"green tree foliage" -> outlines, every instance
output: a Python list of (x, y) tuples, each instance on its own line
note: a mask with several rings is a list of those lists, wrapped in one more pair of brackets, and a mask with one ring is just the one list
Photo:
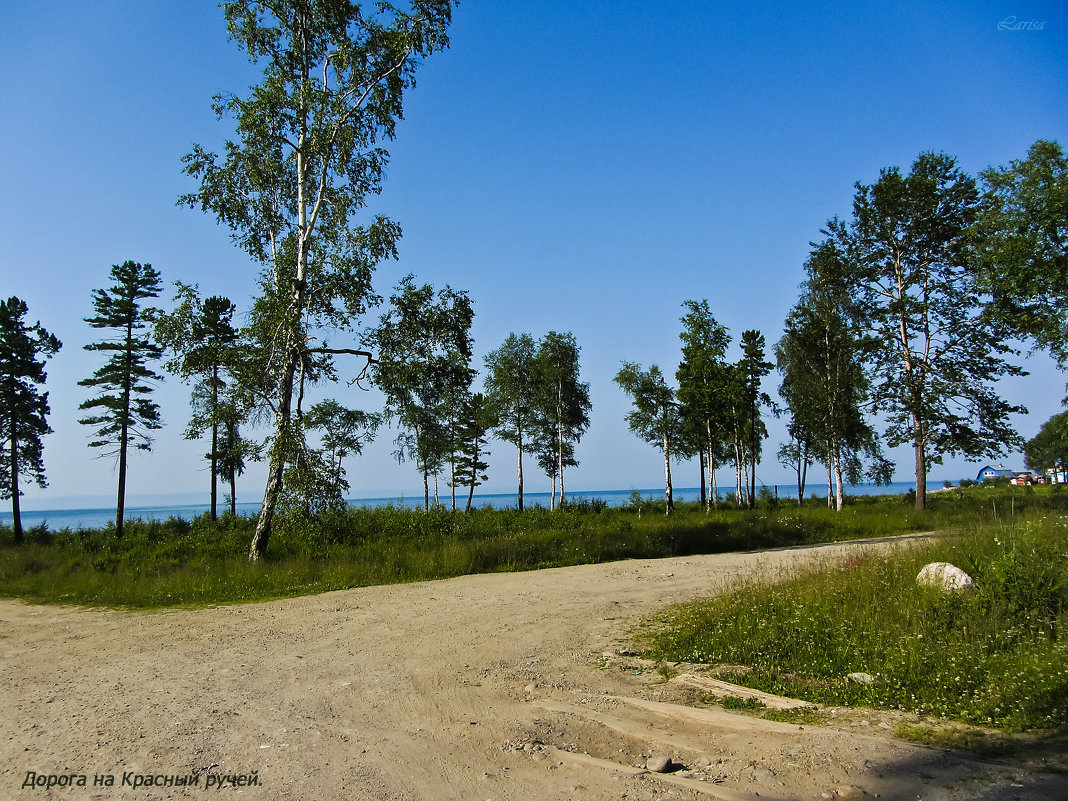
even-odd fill
[(655, 364), (645, 371), (637, 363), (623, 362), (620, 370), (614, 378), (615, 383), (630, 397), (634, 408), (626, 416), (627, 423), (635, 435), (661, 449), (664, 454), (666, 513), (671, 514), (674, 510), (670, 460), (678, 441), (683, 435), (683, 421), (674, 391), (667, 383), (659, 367)]
[(156, 341), (175, 355), (164, 364), (168, 371), (178, 375), (184, 380), (196, 379), (192, 396), (193, 415), (185, 434), (187, 438), (198, 439), (208, 430), (211, 436), (211, 449), (205, 456), (210, 466), (210, 513), (212, 521), (217, 519), (218, 481), (221, 454), (219, 441), (226, 411), (222, 398), (227, 386), (222, 375), (237, 363), (241, 350), (238, 346), (238, 332), (233, 325), (234, 304), (225, 297), (213, 296), (201, 301), (196, 287), (178, 283), (177, 306), (171, 313), (159, 315), (155, 325)]
[(744, 479), (743, 492), (739, 494), (751, 509), (756, 505), (755, 471), (761, 455), (762, 443), (767, 436), (767, 430), (762, 417), (762, 408), (772, 406), (770, 397), (761, 391), (761, 382), (774, 366), (765, 360), (765, 338), (757, 330), (745, 330), (741, 337), (742, 356), (734, 367), (735, 412), (733, 416), (735, 435), (736, 461), (739, 475)]
[(551, 506), (555, 507), (557, 477), (559, 481), (560, 502), (565, 500), (564, 467), (579, 465), (574, 455), (575, 446), (590, 424), (591, 403), (588, 383), (580, 381), (579, 348), (573, 334), (550, 331), (539, 341), (532, 366), (536, 409), (539, 420), (537, 444), (539, 466), (553, 481), (553, 493)]
[(886, 438), (891, 447), (910, 442), (915, 452), (916, 508), (925, 508), (927, 468), (950, 453), (982, 458), (996, 456), (1021, 440), (1008, 423), (1009, 414), (1025, 410), (1000, 399), (992, 384), (1000, 377), (1024, 373), (1005, 359), (1012, 351), (1007, 325), (981, 302), (981, 288), (971, 237), (980, 206), (975, 181), (959, 169), (954, 159), (944, 154), (922, 153), (906, 176), (896, 167), (882, 170), (875, 185), (857, 185), (851, 222), (832, 220), (829, 229), (843, 255), (843, 277), (866, 336), (864, 353), (873, 407), (887, 419)]
[(263, 506), (249, 553), (253, 562), (266, 551), (287, 463), (299, 468), (305, 450), (299, 417), (300, 370), (318, 368), (331, 377), (329, 357), (345, 353), (371, 358), (365, 350), (331, 346), (317, 337), (323, 330), (349, 331), (374, 300), (370, 275), (379, 261), (394, 256), (400, 226), (380, 215), (364, 226), (355, 226), (353, 218), (379, 190), (388, 154), (380, 144), (392, 137), (419, 60), (449, 45), (446, 31), (451, 18), (452, 0), (412, 0), (405, 10), (384, 2), (367, 11), (349, 0), (236, 0), (223, 5), (230, 35), (263, 70), (264, 80), (244, 99), (230, 95), (215, 97), (215, 113), (234, 117), (238, 141), (228, 142), (222, 157), (197, 146), (185, 157), (186, 171), (200, 182), (200, 188), (182, 201), (210, 212), (233, 229), (235, 240), (264, 266), (249, 328), (263, 376), (260, 392), (275, 418)]
[(982, 264), (987, 284), (994, 296), (994, 308), (1016, 329), (1050, 350), (1063, 369), (1068, 361), (1068, 238), (1068, 160), (1058, 142), (1039, 140), (1030, 147), (1026, 159), (1012, 161), (1008, 167), (989, 169), (981, 174), (987, 185), (982, 201), (979, 231)]
[(447, 286), (436, 293), (431, 285), (417, 286), (410, 274), (400, 282), (379, 325), (367, 335), (367, 340), (379, 353), (371, 376), (386, 398), (386, 415), (399, 423), (403, 430), (397, 442), (399, 460), (413, 460), (423, 477), (425, 508), (429, 511), (430, 499), (429, 477), (438, 474), (447, 462), (454, 466), (458, 413), (474, 374), (471, 364), (473, 343), (470, 334), (474, 313), (468, 293)]
[(787, 430), (789, 441), (780, 445), (777, 454), (778, 461), (782, 466), (795, 471), (798, 502), (799, 506), (803, 505), (807, 480), (807, 472), (814, 462), (812, 451), (812, 438), (798, 423), (797, 419), (791, 419), (787, 424)]
[(1068, 465), (1068, 412), (1062, 412), (1052, 417), (1041, 426), (1038, 434), (1024, 444), (1023, 451), (1028, 469), (1041, 473), (1048, 469), (1065, 469)]
[(557, 504), (558, 478), (562, 487), (561, 471), (565, 467), (574, 467), (578, 465), (575, 455), (574, 441), (559, 442), (558, 429), (548, 417), (543, 414), (541, 409), (536, 409), (535, 414), (535, 421), (532, 432), (532, 450), (538, 467), (551, 481), (550, 509), (555, 509)]
[(243, 437), (240, 432), (240, 424), (243, 418), (243, 409), (246, 405), (239, 387), (234, 386), (218, 408), (218, 416), (221, 422), (217, 451), (219, 476), (229, 484), (228, 500), (230, 507), (230, 514), (236, 517), (236, 478), (245, 471), (245, 458), (258, 456), (254, 442)]
[(495, 430), (498, 437), (516, 446), (518, 483), (517, 508), (522, 512), (524, 486), (523, 457), (532, 429), (536, 423), (535, 402), (536, 388), (534, 375), (535, 343), (529, 334), (517, 335), (511, 332), (502, 345), (484, 358), (488, 373), (485, 379), (485, 393), (490, 404), (497, 412), (497, 424)]
[[(729, 370), (725, 356), (730, 340), (727, 328), (717, 322), (711, 312), (707, 300), (698, 301), (688, 300), (682, 304), (688, 311), (681, 319), (683, 327), (680, 337), (682, 341), (682, 360), (676, 373), (679, 388), (678, 396), (688, 435), (707, 470), (708, 484), (712, 491), (707, 495), (707, 510), (715, 505), (718, 492), (715, 474), (726, 448), (725, 429), (727, 425), (729, 399), (725, 393), (728, 385), (725, 379)], [(702, 500), (705, 500), (705, 472), (702, 468)]]
[(882, 456), (876, 435), (861, 411), (867, 399), (867, 384), (860, 356), (860, 347), (851, 320), (852, 312), (848, 295), (834, 279), (841, 274), (841, 255), (832, 241), (825, 241), (815, 246), (806, 264), (809, 277), (801, 297), (787, 318), (784, 333), (775, 350), (777, 366), (783, 377), (780, 393), (787, 405), (791, 416), (789, 427), (793, 441), (787, 453), (790, 462), (801, 470), (807, 453), (815, 455), (828, 467), (828, 500), (840, 511), (844, 504), (844, 481), (858, 482), (862, 468), (861, 453), (869, 458), (872, 466), (871, 477), (878, 481), (888, 479), (889, 465)]
[(487, 437), (490, 431), (498, 425), (497, 411), (483, 393), (472, 393), (467, 398), (462, 408), (460, 419), (461, 423), (457, 435), (459, 441), (455, 477), (452, 487), (461, 486), (469, 487), (465, 511), (470, 512), (475, 488), (489, 479), (486, 473), (489, 464), (483, 460), (489, 453), (487, 446)]
[(128, 261), (112, 267), (110, 275), (114, 283), (110, 290), (94, 289), (92, 298), (95, 315), (84, 320), (93, 328), (113, 331), (112, 337), (84, 346), (86, 350), (106, 353), (109, 359), (90, 377), (77, 383), (98, 390), (98, 394), (82, 403), (78, 408), (92, 412), (78, 422), (97, 428), (89, 447), (105, 448), (103, 455), (118, 457), (118, 480), (116, 522), (116, 537), (122, 538), (128, 449), (131, 445), (140, 450), (150, 450), (152, 441), (149, 432), (161, 428), (159, 406), (149, 397), (153, 390), (152, 383), (163, 379), (147, 365), (162, 356), (162, 349), (149, 335), (150, 325), (157, 312), (153, 307), (142, 307), (142, 302), (158, 296), (162, 288), (159, 273), (149, 265)]
[(40, 390), (46, 380), (45, 361), (61, 349), (61, 342), (43, 328), (39, 321), (31, 326), (24, 321), (29, 306), (17, 297), (11, 297), (0, 303), (0, 456), (3, 466), (0, 470), (0, 499), (12, 499), (12, 524), (16, 545), (24, 542), (19, 499), (22, 492), (19, 486), (22, 476), (31, 479), (42, 489), (47, 486), (44, 467), (42, 437), (52, 431), (47, 422), (49, 412), (48, 393)]
[(338, 505), (344, 505), (349, 486), (344, 474), (343, 459), (350, 455), (359, 455), (365, 445), (372, 442), (380, 422), (379, 416), (359, 410), (348, 409), (332, 399), (313, 404), (303, 422), (308, 428), (322, 430), (322, 445), (330, 471), (329, 494)]

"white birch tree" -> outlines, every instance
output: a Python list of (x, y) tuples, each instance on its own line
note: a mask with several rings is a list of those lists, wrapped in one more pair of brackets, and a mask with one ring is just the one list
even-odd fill
[(370, 280), (372, 270), (383, 258), (394, 257), (400, 226), (381, 215), (358, 227), (353, 218), (380, 189), (388, 154), (380, 144), (393, 137), (406, 90), (413, 86), (418, 60), (446, 47), (452, 0), (411, 0), (404, 9), (382, 1), (369, 10), (350, 0), (236, 0), (222, 4), (230, 35), (263, 70), (264, 80), (244, 98), (228, 95), (215, 97), (215, 113), (234, 117), (238, 135), (219, 156), (197, 145), (184, 159), (187, 171), (201, 186), (182, 201), (210, 212), (233, 229), (235, 239), (263, 268), (260, 295), (253, 304), (252, 342), (264, 375), (261, 397), (273, 413), (274, 425), (263, 504), (249, 552), (253, 562), (266, 551), (286, 465), (297, 462), (306, 449), (298, 420), (302, 372), (320, 356), (319, 368), (330, 370), (329, 356), (349, 354), (372, 358), (366, 350), (332, 346), (321, 337), (323, 330), (348, 331), (374, 301)]

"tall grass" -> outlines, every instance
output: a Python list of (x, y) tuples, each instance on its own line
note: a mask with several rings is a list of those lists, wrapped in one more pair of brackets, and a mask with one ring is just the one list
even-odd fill
[(267, 558), (254, 567), (246, 562), (255, 520), (243, 517), (156, 521), (127, 521), (123, 540), (116, 540), (114, 529), (48, 531), (42, 526), (28, 532), (26, 545), (15, 547), (11, 531), (0, 526), (0, 594), (39, 602), (149, 607), (262, 600), (372, 584), (427, 580), (473, 573), (537, 569), (630, 558), (648, 558), (799, 545), (896, 534), (1015, 514), (1030, 509), (1068, 509), (1068, 496), (1049, 489), (1027, 495), (1019, 488), (971, 488), (961, 496), (944, 492), (932, 496), (931, 511), (917, 514), (903, 497), (856, 498), (839, 514), (816, 502), (802, 507), (766, 495), (756, 511), (725, 504), (708, 515), (696, 504), (679, 504), (675, 515), (665, 516), (663, 501), (637, 498), (624, 508), (607, 508), (597, 502), (576, 502), (556, 510), (477, 509), (468, 514), (433, 508), (430, 512), (397, 507), (332, 509), (310, 517), (292, 513), (278, 517)]
[[(657, 622), (647, 643), (649, 657), (748, 667), (729, 678), (747, 686), (827, 704), (862, 704), (1017, 730), (1068, 727), (1068, 516), (1034, 515), (1000, 525), (971, 526), (967, 531), (928, 546), (897, 549), (889, 554), (856, 556), (837, 564), (827, 564), (797, 578), (775, 584), (744, 585), (726, 595), (669, 609)], [(949, 561), (974, 576), (975, 591), (950, 593), (916, 585), (919, 568), (931, 561)], [(848, 680), (848, 674), (864, 672), (875, 678), (871, 685)]]

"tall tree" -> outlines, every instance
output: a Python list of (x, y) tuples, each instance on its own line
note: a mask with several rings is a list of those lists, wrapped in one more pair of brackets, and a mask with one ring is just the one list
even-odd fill
[(210, 517), (217, 520), (219, 463), (221, 458), (220, 431), (224, 424), (222, 396), (227, 385), (223, 378), (224, 372), (238, 360), (238, 332), (233, 325), (234, 304), (226, 297), (212, 296), (201, 301), (196, 287), (177, 282), (177, 306), (171, 313), (159, 315), (155, 325), (156, 341), (175, 355), (164, 366), (184, 380), (197, 379), (192, 396), (193, 415), (185, 435), (189, 439), (198, 439), (208, 430), (211, 437), (211, 448), (206, 457), (210, 465)]
[(93, 328), (114, 331), (113, 337), (85, 345), (86, 350), (109, 354), (106, 363), (89, 378), (78, 382), (82, 386), (98, 389), (98, 394), (82, 403), (78, 409), (94, 412), (78, 422), (97, 428), (89, 447), (107, 448), (103, 455), (118, 457), (118, 479), (116, 521), (116, 536), (121, 539), (123, 531), (128, 449), (131, 445), (140, 450), (150, 450), (152, 441), (148, 432), (161, 428), (159, 407), (149, 396), (153, 390), (152, 383), (163, 379), (147, 365), (162, 356), (162, 349), (148, 333), (157, 310), (141, 305), (144, 301), (158, 296), (162, 288), (159, 273), (149, 265), (128, 261), (112, 267), (110, 275), (114, 283), (110, 290), (94, 289), (92, 296), (95, 315), (84, 320)]
[(798, 501), (799, 507), (803, 505), (807, 479), (808, 468), (813, 465), (812, 443), (808, 434), (795, 418), (787, 422), (787, 432), (790, 438), (788, 442), (780, 445), (777, 455), (780, 465), (795, 471)]
[(349, 485), (345, 478), (343, 463), (344, 458), (350, 455), (359, 455), (365, 445), (373, 441), (380, 419), (378, 415), (346, 408), (331, 398), (313, 405), (303, 421), (310, 428), (322, 430), (322, 446), (326, 452), (331, 475), (330, 494), (336, 503), (343, 505)]
[(1068, 412), (1061, 412), (1043, 423), (1038, 433), (1024, 444), (1023, 451), (1027, 468), (1037, 472), (1043, 472), (1048, 469), (1063, 471), (1068, 467)]
[(772, 405), (769, 396), (761, 391), (761, 380), (775, 366), (765, 360), (765, 339), (757, 330), (747, 330), (742, 333), (740, 343), (743, 351), (741, 359), (735, 364), (736, 387), (739, 392), (740, 402), (737, 407), (739, 413), (736, 417), (740, 462), (746, 483), (745, 499), (750, 509), (755, 506), (756, 465), (760, 458), (762, 441), (767, 437), (767, 430), (762, 418), (761, 408)]
[(460, 418), (461, 422), (457, 435), (459, 442), (459, 454), (453, 486), (468, 486), (468, 497), (466, 502), (465, 511), (470, 512), (475, 488), (489, 479), (485, 472), (489, 464), (483, 460), (490, 454), (487, 448), (487, 434), (498, 425), (497, 412), (482, 393), (471, 393), (463, 405)]
[(550, 510), (557, 508), (558, 487), (562, 489), (562, 481), (561, 472), (563, 467), (574, 467), (579, 465), (574, 455), (574, 443), (568, 440), (561, 443), (558, 438), (558, 427), (538, 408), (535, 412), (531, 438), (531, 449), (539, 468), (551, 482)]
[(297, 463), (304, 449), (302, 428), (294, 418), (300, 371), (316, 356), (351, 354), (372, 358), (366, 350), (317, 344), (320, 330), (349, 331), (374, 300), (370, 278), (376, 263), (395, 255), (400, 226), (380, 215), (366, 226), (354, 226), (352, 218), (379, 189), (388, 155), (380, 143), (393, 137), (406, 90), (414, 85), (414, 73), (420, 59), (448, 46), (446, 30), (451, 19), (452, 0), (411, 0), (406, 10), (383, 2), (368, 11), (350, 0), (234, 0), (223, 5), (230, 35), (264, 71), (264, 80), (244, 99), (229, 95), (215, 97), (215, 112), (234, 116), (238, 137), (221, 157), (198, 146), (185, 158), (186, 172), (200, 181), (200, 189), (182, 200), (211, 212), (234, 230), (234, 239), (262, 264), (261, 293), (252, 306), (260, 363), (268, 369), (274, 427), (263, 506), (249, 551), (253, 562), (266, 551), (287, 463)]
[(828, 502), (840, 511), (844, 505), (844, 480), (854, 483), (861, 478), (854, 468), (861, 464), (860, 455), (865, 454), (872, 464), (871, 477), (879, 482), (885, 478), (887, 464), (883, 457), (874, 431), (865, 419), (862, 409), (867, 400), (867, 384), (861, 359), (860, 346), (851, 319), (854, 313), (848, 295), (835, 280), (841, 273), (841, 256), (833, 242), (825, 241), (815, 246), (806, 264), (809, 279), (803, 286), (802, 295), (787, 317), (784, 333), (775, 350), (777, 366), (783, 377), (780, 394), (786, 402), (792, 418), (790, 427), (795, 439), (803, 437), (793, 455), (803, 450), (819, 455), (827, 466), (829, 475)]
[(622, 367), (613, 380), (631, 398), (634, 409), (625, 416), (630, 429), (637, 436), (661, 449), (664, 453), (666, 514), (674, 512), (670, 461), (673, 454), (673, 448), (682, 434), (682, 419), (674, 391), (667, 383), (659, 367), (655, 364), (645, 371), (638, 363), (623, 362)]
[(981, 301), (982, 293), (971, 236), (979, 201), (974, 179), (959, 170), (954, 159), (944, 154), (922, 153), (906, 176), (896, 167), (882, 170), (878, 181), (870, 186), (857, 184), (851, 223), (832, 220), (829, 227), (844, 255), (845, 278), (867, 336), (865, 354), (873, 406), (889, 420), (885, 435), (891, 447), (910, 442), (915, 453), (916, 508), (925, 508), (927, 469), (948, 454), (993, 458), (1021, 440), (1008, 421), (1010, 413), (1026, 411), (1001, 399), (992, 383), (1002, 377), (1024, 373), (1005, 358), (1012, 350), (1007, 325)]
[(519, 511), (523, 511), (524, 505), (523, 495), (524, 489), (523, 457), (535, 419), (535, 386), (533, 368), (535, 345), (532, 337), (527, 334), (517, 335), (511, 332), (502, 345), (484, 358), (488, 374), (485, 379), (486, 396), (493, 407), (498, 410), (498, 424), (495, 432), (502, 439), (515, 445), (517, 449), (517, 473), (518, 477), (517, 506)]
[(219, 415), (222, 422), (218, 443), (218, 452), (219, 456), (218, 467), (220, 477), (229, 484), (228, 500), (231, 516), (236, 516), (236, 478), (245, 471), (245, 458), (255, 455), (254, 443), (240, 435), (240, 424), (243, 417), (241, 412), (243, 404), (236, 403), (232, 395), (220, 406)]
[(386, 414), (405, 429), (398, 441), (398, 459), (413, 459), (423, 476), (425, 508), (429, 510), (429, 477), (436, 476), (452, 453), (452, 429), (459, 397), (467, 391), (473, 377), (471, 363), (473, 343), (470, 334), (474, 313), (468, 293), (447, 286), (437, 292), (429, 285), (417, 286), (411, 274), (402, 280), (391, 298), (389, 310), (383, 314), (377, 327), (367, 335), (367, 340), (378, 352), (378, 361), (373, 367), (372, 379), (386, 396)]
[(982, 198), (979, 231), (982, 265), (987, 286), (994, 295), (994, 308), (1016, 329), (1050, 350), (1063, 368), (1068, 364), (1068, 239), (1068, 160), (1058, 142), (1039, 140), (1032, 145), (1025, 159), (1012, 161), (1008, 167), (988, 169), (981, 174), (988, 188)]
[(47, 486), (44, 467), (42, 437), (52, 431), (47, 422), (49, 412), (48, 393), (38, 389), (46, 382), (45, 361), (61, 349), (61, 342), (38, 322), (29, 326), (24, 319), (28, 311), (27, 304), (15, 296), (0, 303), (0, 457), (4, 466), (0, 471), (0, 498), (12, 500), (12, 521), (15, 543), (22, 544), (24, 539), (19, 498), (22, 492), (19, 486), (21, 477), (31, 478), (41, 489)]
[[(707, 496), (706, 512), (715, 505), (718, 492), (714, 475), (722, 453), (723, 430), (726, 425), (727, 402), (724, 379), (727, 369), (725, 354), (730, 341), (728, 330), (714, 319), (706, 299), (699, 301), (689, 300), (682, 303), (687, 312), (681, 319), (682, 360), (676, 373), (678, 384), (678, 399), (682, 407), (684, 417), (702, 456), (701, 460), (707, 469), (708, 485), (711, 490)], [(702, 470), (702, 489), (705, 481)]]
[(556, 467), (546, 473), (553, 478), (553, 498), (555, 502), (556, 477), (559, 477), (560, 502), (565, 500), (564, 467), (578, 465), (574, 457), (574, 447), (590, 424), (591, 403), (588, 383), (580, 381), (579, 348), (573, 334), (550, 331), (539, 341), (533, 363), (535, 404), (551, 435)]

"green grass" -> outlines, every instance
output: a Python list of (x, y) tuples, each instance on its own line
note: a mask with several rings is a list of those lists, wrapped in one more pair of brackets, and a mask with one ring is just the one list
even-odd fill
[(1047, 488), (1028, 494), (1021, 488), (974, 488), (955, 498), (957, 492), (932, 495), (929, 512), (916, 513), (902, 497), (856, 498), (839, 514), (816, 500), (799, 509), (794, 502), (765, 497), (756, 511), (727, 505), (708, 515), (695, 504), (679, 504), (674, 515), (664, 516), (663, 500), (639, 499), (623, 508), (607, 508), (595, 502), (579, 502), (557, 510), (478, 509), (469, 514), (390, 507), (330, 510), (309, 518), (289, 513), (278, 518), (267, 557), (254, 567), (246, 560), (255, 520), (223, 516), (216, 524), (204, 517), (191, 521), (127, 521), (124, 539), (116, 541), (113, 529), (49, 531), (41, 527), (28, 532), (26, 545), (15, 547), (11, 530), (0, 527), (0, 595), (37, 602), (146, 608), (255, 601), (375, 584), (407, 582), (478, 573), (525, 570), (618, 560), (760, 549), (880, 536), (960, 525), (962, 520), (988, 520), (1032, 510), (1068, 510), (1068, 496)]
[[(823, 704), (860, 705), (899, 710), (1014, 731), (1068, 727), (1068, 515), (1031, 513), (999, 525), (976, 525), (925, 547), (897, 549), (891, 554), (856, 556), (836, 564), (827, 564), (783, 583), (743, 585), (726, 595), (669, 609), (655, 623), (644, 656), (655, 659), (748, 666), (751, 670), (720, 678), (757, 689)], [(916, 585), (916, 574), (930, 561), (949, 561), (973, 575), (977, 588), (972, 592), (949, 594)], [(850, 683), (847, 674), (865, 671), (876, 678), (872, 685)]]
[(745, 698), (737, 696), (726, 696), (719, 700), (724, 709), (740, 711), (761, 711), (767, 707), (763, 702), (756, 698)]

